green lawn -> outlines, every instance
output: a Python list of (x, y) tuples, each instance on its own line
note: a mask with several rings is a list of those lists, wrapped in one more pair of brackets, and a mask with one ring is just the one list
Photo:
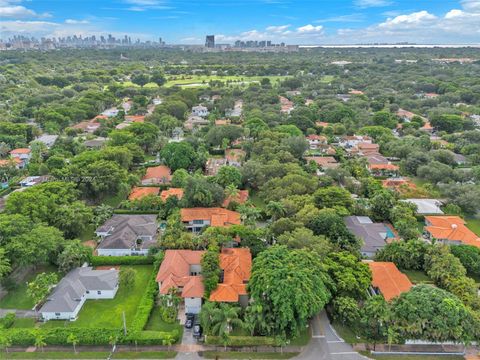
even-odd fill
[(178, 75), (180, 76), (170, 77), (164, 86), (169, 87), (175, 86), (190, 87), (203, 87), (208, 86), (209, 82), (214, 80), (219, 81), (226, 83), (228, 80), (232, 83), (245, 83), (260, 82), (264, 78), (269, 78), (272, 83), (276, 83), (289, 77), (287, 76), (221, 76), (217, 76), (213, 75), (209, 76), (203, 75)]
[(28, 310), (32, 309), (35, 304), (31, 298), (27, 294), (27, 282), (31, 281), (40, 273), (44, 272), (48, 273), (57, 272), (58, 270), (55, 266), (51, 265), (44, 266), (40, 266), (35, 270), (28, 274), (24, 281), (20, 282), (16, 288), (9, 291), (0, 301), (0, 308), (7, 309), (15, 309)]
[[(17, 352), (13, 353), (11, 352), (7, 354), (4, 352), (0, 353), (0, 359), (105, 359), (110, 354), (107, 352), (77, 352), (77, 355), (73, 352), (42, 352)], [(176, 357), (176, 352), (170, 351), (159, 352), (151, 351), (144, 352), (117, 352), (113, 354), (112, 359), (168, 359)]]
[(354, 331), (350, 328), (349, 327), (337, 322), (332, 323), (332, 325), (335, 330), (340, 337), (348, 343), (353, 344), (366, 342), (366, 340), (360, 337), (357, 338), (357, 337)]
[(103, 200), (103, 203), (110, 206), (114, 208), (118, 207), (122, 201), (126, 200), (129, 193), (129, 190), (122, 190), (124, 191), (119, 191), (117, 194), (108, 196)]
[(322, 77), (320, 81), (322, 83), (328, 83), (332, 82), (335, 78), (335, 76), (331, 75), (326, 75)]
[(160, 313), (160, 307), (155, 307), (152, 312), (150, 316), (149, 320), (145, 329), (147, 330), (160, 331), (171, 332), (177, 330), (180, 335), (181, 339), (183, 331), (183, 327), (178, 322), (171, 324), (166, 322), (162, 320)]
[(211, 359), (289, 359), (294, 357), (298, 355), (298, 353), (279, 353), (281, 352), (276, 353), (268, 352), (270, 353), (248, 352), (219, 352), (207, 351), (203, 353), (203, 357)]
[(257, 192), (250, 190), (249, 199), (253, 205), (263, 210), (264, 209), (266, 208), (266, 204), (264, 200), (258, 196)]
[(85, 241), (91, 240), (96, 238), (95, 231), (95, 226), (92, 224), (90, 224), (86, 226), (85, 227), (78, 237), (82, 242)]
[(407, 276), (413, 284), (426, 283), (433, 283), (431, 279), (422, 271), (414, 270), (401, 270), (403, 273), (407, 275)]
[(290, 345), (299, 346), (303, 346), (307, 345), (311, 337), (311, 331), (309, 327), (303, 329), (298, 336), (290, 341)]
[(122, 313), (125, 312), (127, 327), (133, 319), (137, 309), (138, 304), (145, 290), (152, 271), (152, 265), (140, 265), (138, 266), (128, 266), (136, 270), (136, 279), (134, 288), (130, 290), (120, 287), (114, 299), (87, 300), (80, 312), (77, 320), (72, 322), (70, 321), (58, 321), (52, 320), (47, 322), (41, 326), (52, 327), (66, 326), (79, 327), (116, 328), (122, 328)]
[(15, 328), (31, 328), (35, 327), (35, 320), (32, 318), (16, 318), (12, 327)]
[(466, 222), (466, 226), (472, 231), (479, 236), (480, 236), (480, 219), (476, 218), (465, 218)]
[(373, 355), (366, 351), (361, 351), (360, 353), (372, 359), (385, 360), (463, 360), (464, 358), (463, 356), (449, 355), (392, 355)]

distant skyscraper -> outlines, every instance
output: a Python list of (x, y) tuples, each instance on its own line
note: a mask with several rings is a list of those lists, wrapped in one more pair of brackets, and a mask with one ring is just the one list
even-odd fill
[(210, 48), (214, 48), (215, 46), (215, 36), (213, 35), (207, 35), (206, 38), (205, 47)]

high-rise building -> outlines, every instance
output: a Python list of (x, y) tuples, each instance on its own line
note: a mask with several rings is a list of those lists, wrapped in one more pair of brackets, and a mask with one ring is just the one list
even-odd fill
[(210, 48), (215, 48), (215, 36), (213, 35), (207, 35), (206, 38), (205, 47)]

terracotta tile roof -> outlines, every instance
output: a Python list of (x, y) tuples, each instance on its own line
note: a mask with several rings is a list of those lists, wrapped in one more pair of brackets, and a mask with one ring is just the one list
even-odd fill
[(195, 220), (206, 220), (210, 221), (210, 225), (214, 227), (226, 227), (232, 225), (239, 225), (241, 222), (240, 217), (240, 213), (221, 208), (185, 208), (181, 210), (181, 216), (182, 222), (189, 222)]
[(159, 292), (166, 295), (171, 288), (181, 288), (182, 290), (181, 297), (202, 297), (204, 292), (201, 276), (196, 276), (190, 275), (190, 271), (191, 265), (200, 265), (204, 251), (184, 250), (166, 250), (165, 255), (156, 278), (157, 282), (161, 283)]
[(243, 204), (248, 200), (249, 196), (249, 191), (247, 190), (239, 190), (237, 195), (232, 197), (232, 196), (227, 197), (224, 201), (222, 205), (224, 207), (228, 207), (229, 203), (233, 201), (239, 204)]
[(23, 161), (18, 158), (13, 158), (9, 159), (1, 159), (0, 162), (0, 166), (8, 166), (13, 164), (14, 165), (18, 165), (22, 163), (22, 162)]
[(169, 167), (162, 165), (158, 166), (152, 167), (147, 168), (146, 173), (142, 180), (153, 179), (166, 179), (169, 183), (171, 179), (171, 171)]
[(326, 127), (330, 125), (328, 122), (317, 121), (316, 123), (315, 123), (317, 127)]
[(399, 188), (404, 186), (413, 189), (417, 188), (415, 187), (417, 186), (408, 179), (402, 178), (394, 179), (396, 178), (392, 178), (388, 179), (382, 180), (382, 185), (383, 187), (397, 190)]
[(399, 169), (400, 168), (396, 165), (392, 164), (370, 164), (369, 167), (370, 170), (387, 170), (398, 171)]
[(309, 135), (305, 138), (309, 141), (316, 141), (327, 142), (327, 138), (324, 136), (312, 134), (313, 135)]
[(163, 190), (160, 195), (162, 200), (165, 202), (169, 197), (174, 196), (178, 198), (179, 200), (182, 199), (184, 192), (185, 191), (181, 188), (170, 188), (167, 190)]
[(433, 128), (430, 123), (430, 122), (427, 121), (420, 129), (421, 130), (433, 130)]
[(231, 121), (227, 119), (219, 119), (215, 120), (215, 125), (218, 126), (226, 125), (230, 124)]
[(153, 195), (157, 196), (159, 193), (160, 188), (154, 187), (134, 187), (131, 191), (131, 192), (128, 198), (129, 200), (133, 200), (140, 199), (144, 197), (149, 195)]
[(389, 301), (404, 292), (408, 292), (413, 285), (405, 274), (401, 273), (393, 262), (368, 262), (368, 264), (372, 273), (372, 286), (379, 289), (386, 301)]
[(18, 148), (10, 151), (11, 156), (12, 155), (19, 154), (30, 154), (31, 152), (32, 151), (28, 148)]
[(145, 119), (145, 116), (143, 115), (127, 115), (129, 116), (125, 116), (125, 120), (127, 121), (139, 123), (143, 123)]
[(335, 167), (339, 166), (335, 158), (330, 156), (320, 157), (322, 156), (315, 156), (311, 157), (305, 157), (306, 162), (314, 161), (318, 166), (325, 167)]
[(364, 95), (364, 92), (359, 90), (353, 90), (353, 89), (349, 91), (349, 94), (354, 95)]
[(223, 283), (219, 284), (217, 288), (211, 293), (210, 298), (211, 301), (224, 302), (239, 302), (239, 295), (247, 295), (246, 282), (249, 280), (251, 272), (252, 261), (250, 249), (246, 248), (223, 248), (220, 257), (220, 266), (224, 273), (223, 279)]
[(457, 241), (467, 245), (472, 245), (480, 248), (480, 237), (465, 226), (465, 222), (460, 216), (425, 216), (425, 220), (427, 224), (425, 228), (433, 237), (440, 240)]

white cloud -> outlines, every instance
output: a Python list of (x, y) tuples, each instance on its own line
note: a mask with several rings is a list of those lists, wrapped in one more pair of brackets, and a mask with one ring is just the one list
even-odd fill
[(421, 11), (405, 15), (399, 15), (394, 18), (390, 18), (386, 21), (380, 24), (379, 23), (379, 27), (384, 28), (403, 28), (413, 26), (421, 26), (426, 24), (430, 24), (433, 21), (437, 19), (437, 17), (431, 14), (426, 11)]
[(355, 0), (354, 3), (357, 7), (363, 8), (378, 7), (384, 7), (392, 4), (392, 2), (388, 0)]
[(65, 22), (67, 24), (88, 24), (91, 23), (87, 20), (80, 20), (70, 19), (66, 19)]
[(36, 12), (21, 5), (16, 5), (22, 2), (19, 0), (0, 0), (0, 18), (10, 18), (14, 19), (29, 18), (44, 18), (52, 16), (48, 13), (44, 13), (40, 14)]
[(480, 0), (462, 0), (461, 3), (462, 7), (467, 11), (476, 12), (480, 12)]
[(148, 10), (163, 10), (174, 9), (170, 6), (167, 6), (165, 2), (166, 1), (158, 0), (124, 0), (124, 3), (128, 4), (133, 6), (131, 6), (121, 10), (127, 10), (137, 12), (142, 12)]
[(353, 22), (361, 22), (365, 20), (365, 14), (355, 13), (353, 14), (341, 15), (327, 18), (321, 19), (316, 20), (315, 23), (326, 23), (330, 22), (337, 23), (346, 22), (344, 23)]
[(302, 34), (309, 33), (321, 33), (323, 30), (323, 26), (319, 25), (318, 26), (314, 26), (310, 24), (297, 28), (298, 33)]
[(282, 25), (280, 26), (270, 26), (266, 28), (266, 31), (270, 32), (279, 33), (284, 31), (288, 29), (291, 25)]

